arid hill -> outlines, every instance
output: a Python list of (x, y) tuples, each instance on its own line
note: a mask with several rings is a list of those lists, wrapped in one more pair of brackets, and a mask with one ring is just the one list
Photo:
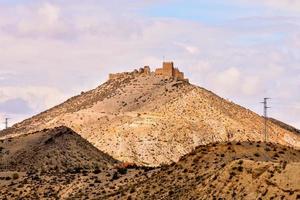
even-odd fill
[(62, 172), (34, 171), (35, 172), (4, 171), (0, 170), (0, 198), (9, 200), (20, 199), (134, 199), (241, 199), (249, 200), (256, 199), (288, 199), (295, 200), (300, 198), (300, 151), (289, 147), (275, 144), (256, 142), (233, 142), (229, 143), (215, 143), (198, 147), (191, 153), (182, 157), (179, 162), (153, 169), (144, 167), (137, 167), (123, 162), (107, 168), (79, 168)]
[(5, 199), (9, 200), (18, 199), (72, 199), (84, 196), (89, 199), (96, 197), (101, 198), (109, 194), (114, 193), (129, 182), (135, 185), (138, 181), (142, 181), (152, 174), (151, 168), (137, 166), (119, 162), (96, 148), (76, 133), (70, 129), (65, 127), (58, 127), (28, 134), (0, 141), (0, 199)]
[[(218, 141), (222, 142), (230, 140), (243, 141), (253, 140), (260, 141), (264, 139), (263, 131), (264, 121), (262, 117), (251, 111), (224, 99), (205, 89), (188, 83), (187, 81), (172, 77), (159, 76), (149, 72), (145, 73), (136, 71), (131, 73), (123, 73), (112, 75), (111, 79), (95, 89), (74, 97), (55, 107), (40, 114), (15, 125), (11, 128), (0, 133), (2, 139), (30, 133), (59, 126), (68, 126), (100, 150), (112, 156), (117, 160), (136, 163), (140, 165), (148, 165), (155, 166), (176, 161), (182, 156), (192, 151), (196, 146)], [(300, 147), (300, 136), (294, 130), (270, 121), (268, 125), (268, 141), (298, 148)]]
[(248, 200), (257, 199), (300, 199), (300, 151), (285, 146), (255, 142), (247, 142), (237, 143), (233, 143), (213, 144), (205, 146), (198, 146), (195, 151), (181, 158), (179, 162), (166, 166), (145, 181), (127, 187), (111, 195), (109, 199), (201, 199), (205, 200), (210, 199), (244, 199)]
[(30, 171), (44, 171), (46, 172), (55, 171), (59, 172), (74, 169), (79, 167), (82, 168), (92, 169), (99, 168), (110, 168), (118, 162), (108, 155), (100, 151), (72, 130), (66, 127), (59, 127), (52, 129), (46, 129), (41, 131), (23, 135), (5, 140), (0, 140), (0, 170), (5, 171), (21, 171), (25, 172)]

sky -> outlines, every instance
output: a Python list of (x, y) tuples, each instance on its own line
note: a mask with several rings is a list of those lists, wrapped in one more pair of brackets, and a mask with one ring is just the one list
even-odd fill
[(210, 90), (223, 97), (254, 111), (259, 114), (263, 114), (262, 99), (269, 96), (269, 116), (273, 117), (300, 128), (300, 0), (294, 0), (150, 0), (42, 0), (0, 0), (0, 129), (4, 127), (4, 118), (10, 118), (10, 125), (50, 108), (83, 91), (92, 89), (106, 81), (110, 72), (130, 71), (148, 64), (153, 69), (161, 66), (163, 60), (172, 61), (183, 71), (192, 83)]

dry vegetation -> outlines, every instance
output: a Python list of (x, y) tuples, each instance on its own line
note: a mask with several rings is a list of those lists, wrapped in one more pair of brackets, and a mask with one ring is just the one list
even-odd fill
[(138, 183), (116, 193), (112, 194), (111, 199), (116, 199), (116, 194), (118, 199), (300, 199), (300, 151), (279, 145), (261, 143), (257, 142), (244, 142), (240, 143), (233, 142), (231, 143), (224, 143), (207, 145), (197, 147), (195, 151), (181, 158), (179, 162), (163, 167), (151, 177), (142, 183)]
[(71, 130), (65, 127), (60, 127), (52, 130), (48, 130), (1, 141), (0, 166), (0, 199), (109, 199), (296, 199), (300, 198), (300, 186), (299, 182), (300, 170), (300, 151), (285, 146), (255, 142), (242, 142), (216, 143), (197, 147), (194, 151), (182, 157), (178, 163), (174, 163), (156, 168), (140, 167), (132, 163), (120, 163), (97, 149)]

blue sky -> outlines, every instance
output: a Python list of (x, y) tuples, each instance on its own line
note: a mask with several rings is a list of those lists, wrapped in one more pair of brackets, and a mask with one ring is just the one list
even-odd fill
[(5, 117), (11, 118), (13, 123), (40, 112), (84, 90), (92, 89), (105, 81), (109, 72), (128, 71), (148, 64), (153, 68), (160, 66), (163, 59), (172, 60), (190, 78), (191, 82), (213, 91), (223, 97), (229, 99), (258, 113), (262, 113), (262, 107), (259, 103), (264, 96), (272, 97), (270, 115), (300, 128), (300, 21), (300, 0), (230, 0), (226, 1), (212, 0), (192, 0), (188, 1), (178, 0), (113, 0), (109, 1), (99, 0), (44, 0), (40, 1), (20, 0), (0, 0), (0, 122)]
[(171, 3), (166, 3), (157, 5), (153, 5), (143, 9), (142, 13), (151, 17), (158, 17), (175, 18), (179, 19), (188, 20), (200, 21), (205, 23), (214, 24), (221, 24), (227, 21), (254, 15), (263, 15), (265, 10), (265, 9), (259, 6), (254, 5), (250, 5), (246, 6), (240, 4), (236, 4), (224, 1), (175, 1)]

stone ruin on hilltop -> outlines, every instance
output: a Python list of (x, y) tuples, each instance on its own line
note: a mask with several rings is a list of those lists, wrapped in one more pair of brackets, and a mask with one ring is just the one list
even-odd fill
[(154, 76), (160, 76), (164, 78), (176, 78), (176, 79), (188, 82), (190, 81), (184, 77), (184, 73), (179, 70), (179, 69), (174, 67), (174, 63), (172, 62), (163, 62), (163, 64), (162, 68), (158, 68), (154, 71), (156, 72), (151, 72), (151, 70), (149, 66), (146, 66), (138, 70), (134, 70), (134, 71), (130, 73), (130, 72), (119, 73), (109, 74), (109, 80), (118, 78), (123, 76), (127, 74), (133, 74), (131, 73), (137, 74), (149, 76), (153, 75)]

